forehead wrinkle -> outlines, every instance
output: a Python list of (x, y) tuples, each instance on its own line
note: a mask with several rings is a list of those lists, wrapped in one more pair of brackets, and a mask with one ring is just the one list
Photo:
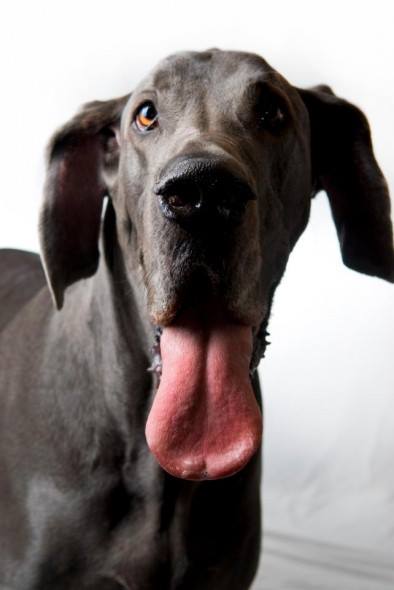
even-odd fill
[(165, 70), (161, 69), (155, 72), (151, 79), (151, 84), (156, 87), (158, 98), (159, 112), (162, 108), (161, 115), (164, 118), (171, 117), (174, 121), (181, 120), (185, 117), (191, 125), (201, 129), (207, 126), (208, 120), (207, 96), (209, 92), (210, 85), (200, 76), (196, 72), (184, 70), (186, 74), (182, 75), (178, 68), (172, 68)]
[(164, 69), (160, 69), (153, 73), (152, 84), (159, 92), (163, 92), (167, 91), (171, 89), (171, 75), (169, 71)]
[(211, 76), (212, 69), (211, 60), (212, 55), (211, 52), (186, 52), (173, 55), (160, 62), (153, 74), (153, 84), (160, 90), (171, 90), (176, 83), (186, 84), (194, 81), (194, 83), (203, 81), (206, 83)]
[(159, 65), (157, 69), (153, 73), (153, 85), (160, 91), (167, 91), (171, 90), (178, 80), (183, 81), (187, 79), (187, 73), (188, 65), (185, 59), (177, 59), (167, 58), (163, 65)]

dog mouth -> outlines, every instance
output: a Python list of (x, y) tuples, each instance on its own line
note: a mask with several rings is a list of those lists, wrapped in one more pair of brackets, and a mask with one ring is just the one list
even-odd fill
[(265, 329), (253, 330), (252, 326), (240, 323), (229, 317), (217, 303), (187, 309), (180, 313), (170, 325), (157, 329), (151, 370), (158, 375), (158, 386), (146, 424), (146, 437), (149, 448), (165, 471), (176, 477), (191, 480), (219, 479), (233, 475), (244, 467), (260, 447), (262, 435), (262, 416), (251, 383), (251, 375), (263, 347), (261, 336)]

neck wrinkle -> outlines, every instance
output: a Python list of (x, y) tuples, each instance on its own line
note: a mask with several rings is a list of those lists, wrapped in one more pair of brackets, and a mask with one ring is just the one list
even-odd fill
[(126, 269), (116, 230), (116, 222), (113, 207), (109, 204), (106, 210), (100, 244), (101, 256), (98, 270), (92, 281), (91, 296), (91, 306), (93, 317), (97, 317), (101, 326), (104, 354), (102, 376), (106, 405), (116, 420), (125, 436), (130, 440), (130, 433), (135, 432), (144, 437), (145, 424), (153, 393), (153, 383), (152, 374), (147, 371), (151, 363), (155, 332), (149, 320), (146, 310), (142, 310), (141, 299), (136, 278), (130, 276)]

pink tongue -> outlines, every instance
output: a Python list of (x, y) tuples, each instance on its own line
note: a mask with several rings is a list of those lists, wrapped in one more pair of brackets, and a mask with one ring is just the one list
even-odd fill
[(225, 323), (205, 323), (189, 313), (178, 323), (164, 329), (161, 339), (162, 377), (146, 424), (146, 436), (149, 447), (162, 467), (173, 476), (192, 480), (215, 479), (232, 475), (246, 465), (260, 445), (262, 432), (262, 417), (250, 382), (249, 367), (252, 350), (252, 333), (250, 327)]

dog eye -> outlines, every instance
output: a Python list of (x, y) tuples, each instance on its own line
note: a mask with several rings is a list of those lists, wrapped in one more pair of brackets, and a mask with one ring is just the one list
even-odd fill
[(261, 101), (258, 108), (259, 127), (274, 132), (282, 128), (286, 118), (285, 111), (286, 113), (285, 107), (280, 99), (280, 97), (273, 94), (268, 94)]
[(283, 111), (280, 106), (276, 105), (270, 105), (269, 107), (265, 106), (263, 110), (260, 115), (260, 125), (263, 127), (273, 131), (278, 129), (284, 122), (285, 116)]
[(152, 102), (144, 102), (138, 109), (135, 115), (134, 120), (135, 124), (137, 128), (140, 132), (146, 132), (151, 130), (157, 126), (158, 122), (158, 114), (155, 107)]
[(253, 126), (257, 125), (258, 129), (271, 132), (275, 134), (281, 131), (286, 125), (288, 121), (289, 109), (288, 102), (284, 94), (265, 82), (258, 82), (248, 88), (248, 96), (252, 104)]

